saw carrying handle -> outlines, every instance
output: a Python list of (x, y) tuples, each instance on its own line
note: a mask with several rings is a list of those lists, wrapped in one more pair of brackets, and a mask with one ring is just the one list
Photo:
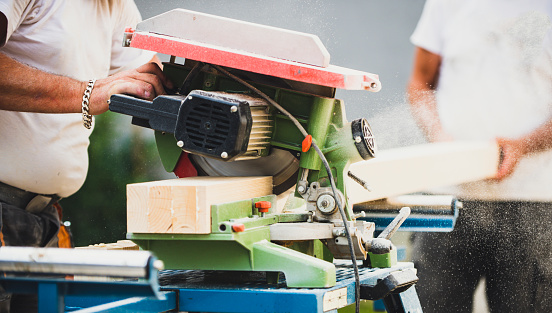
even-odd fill
[(114, 112), (132, 116), (132, 124), (168, 133), (174, 133), (176, 123), (181, 105), (186, 98), (182, 96), (165, 96), (155, 98), (153, 102), (126, 95), (118, 94), (111, 96), (109, 103), (109, 109)]

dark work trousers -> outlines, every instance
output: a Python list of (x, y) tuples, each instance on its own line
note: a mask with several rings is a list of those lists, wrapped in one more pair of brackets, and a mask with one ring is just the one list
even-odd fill
[(489, 308), (491, 313), (526, 312), (552, 312), (552, 203), (532, 202), (497, 202), (463, 201), (464, 207), (461, 211), (454, 230), (449, 233), (418, 233), (413, 235), (413, 260), (418, 271), (419, 281), (416, 288), (425, 313), (437, 312), (458, 313), (472, 312), (473, 294), (480, 279), (484, 277), (486, 281), (486, 292)]
[[(60, 224), (61, 208), (56, 202), (47, 206), (39, 213), (34, 214), (23, 209), (7, 203), (0, 202), (0, 242), (2, 246), (22, 246), (45, 247), (71, 247), (72, 245), (70, 233)], [(8, 312), (15, 313), (23, 312), (25, 313), (37, 311), (37, 297), (34, 295), (11, 295), (0, 292), (0, 313), (4, 313)]]

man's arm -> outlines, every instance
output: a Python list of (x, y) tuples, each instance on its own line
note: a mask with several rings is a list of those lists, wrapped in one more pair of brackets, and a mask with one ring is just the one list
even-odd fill
[[(0, 91), (0, 109), (4, 110), (43, 113), (80, 113), (83, 94), (88, 83), (69, 78), (44, 72), (21, 63), (1, 53), (0, 54)], [(158, 65), (152, 62), (135, 69), (119, 73), (96, 81), (95, 85), (90, 98), (90, 113), (96, 115), (107, 111), (108, 107), (107, 100), (114, 94), (127, 94), (150, 100), (161, 94), (165, 93), (163, 85), (172, 88), (172, 83), (162, 72)]]
[[(439, 73), (439, 68), (441, 61), (441, 57), (421, 48), (417, 48), (414, 63), (414, 69), (408, 87), (408, 94), (412, 110), (414, 117), (428, 139), (433, 142), (437, 141), (452, 140), (452, 137), (443, 131), (438, 115), (434, 93)], [(497, 142), (501, 148), (502, 154), (502, 158), (495, 180), (501, 180), (512, 174), (520, 160), (528, 154), (534, 153), (552, 148), (552, 119), (525, 136), (516, 139), (506, 138), (497, 138)]]
[(441, 60), (440, 56), (422, 48), (417, 47), (415, 53), (414, 64), (413, 71), (408, 86), (408, 96), (410, 105), (414, 118), (428, 140), (431, 142), (452, 140), (452, 137), (444, 132), (438, 114), (435, 97), (435, 92), (439, 75)]

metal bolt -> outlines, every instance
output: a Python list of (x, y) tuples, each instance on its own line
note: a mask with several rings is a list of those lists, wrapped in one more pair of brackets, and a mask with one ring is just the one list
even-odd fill
[(226, 152), (222, 152), (221, 155), (221, 157), (225, 159), (228, 158), (228, 153)]
[(305, 187), (303, 186), (298, 186), (298, 192), (300, 193), (304, 193), (305, 191)]
[(184, 142), (182, 141), (178, 141), (177, 144), (178, 147), (182, 148), (184, 146)]
[(187, 98), (188, 100), (192, 100), (194, 98), (192, 96), (188, 96)]
[(231, 106), (230, 111), (233, 113), (237, 112), (238, 109), (237, 106)]
[(378, 85), (376, 84), (378, 83), (372, 82), (370, 86), (371, 88), (376, 89)]
[(360, 136), (356, 136), (354, 139), (356, 143), (361, 143), (362, 139)]
[(330, 214), (334, 211), (336, 204), (334, 197), (330, 195), (324, 194), (319, 197), (317, 201), (317, 207), (322, 213), (326, 214)]

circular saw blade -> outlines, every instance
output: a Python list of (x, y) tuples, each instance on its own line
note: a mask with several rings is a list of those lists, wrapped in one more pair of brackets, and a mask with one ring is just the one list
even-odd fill
[(271, 154), (268, 156), (256, 159), (248, 160), (227, 162), (197, 155), (190, 155), (191, 160), (200, 175), (211, 176), (223, 176), (227, 177), (238, 176), (273, 176), (273, 190), (274, 194), (278, 195), (286, 191), (296, 184), (299, 170), (299, 161), (293, 154), (288, 151), (277, 149), (272, 149)]

